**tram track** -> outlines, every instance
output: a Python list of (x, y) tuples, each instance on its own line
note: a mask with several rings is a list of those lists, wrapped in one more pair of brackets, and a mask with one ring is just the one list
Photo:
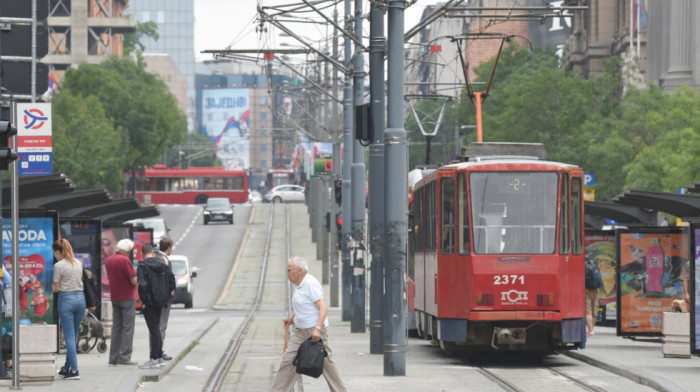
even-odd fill
[[(261, 305), (265, 291), (265, 283), (271, 256), (271, 250), (275, 243), (275, 239), (273, 236), (273, 227), (278, 211), (284, 207), (284, 222), (285, 239), (284, 243), (286, 248), (285, 255), (285, 260), (289, 260), (291, 245), (289, 207), (285, 205), (271, 204), (269, 219), (267, 223), (267, 230), (259, 274), (253, 302), (247, 310), (245, 317), (231, 339), (215, 370), (211, 374), (209, 381), (203, 390), (209, 392), (218, 392), (226, 389), (224, 386), (234, 363), (239, 357), (239, 352), (245, 340), (247, 333), (253, 324), (256, 316), (260, 310)], [(285, 306), (287, 314), (291, 308), (291, 285), (287, 280), (285, 294), (286, 297)]]
[[(491, 380), (498, 385), (505, 391), (510, 392), (544, 391), (573, 390), (595, 392), (605, 392), (606, 390), (591, 384), (550, 366), (544, 366), (536, 368), (527, 368), (527, 376), (523, 376), (523, 369), (519, 368), (512, 368), (477, 366), (476, 370), (485, 377)], [(533, 370), (537, 373), (537, 377), (532, 377)], [(546, 389), (539, 388), (546, 382)]]

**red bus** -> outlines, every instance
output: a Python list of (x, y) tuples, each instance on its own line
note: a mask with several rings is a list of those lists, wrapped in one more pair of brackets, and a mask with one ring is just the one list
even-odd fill
[(526, 152), (515, 154), (515, 144), (483, 143), (469, 146), (475, 151), (465, 150), (467, 158), (441, 167), (427, 174), (415, 184), (411, 209), (412, 229), (407, 270), (409, 279), (407, 288), (409, 306), (416, 314), (418, 335), (430, 339), (446, 351), (522, 351), (543, 355), (562, 350), (585, 347), (586, 331), (585, 327), (583, 221), (583, 170), (576, 166), (545, 160), (543, 147), (524, 145), (523, 149), (540, 151), (536, 154)]
[(146, 168), (142, 176), (137, 177), (136, 195), (138, 200), (147, 204), (205, 204), (209, 197), (227, 197), (231, 203), (244, 203), (248, 201), (248, 176), (246, 170), (226, 170), (221, 167), (191, 167), (186, 169), (168, 168), (163, 165), (157, 165), (151, 168)]

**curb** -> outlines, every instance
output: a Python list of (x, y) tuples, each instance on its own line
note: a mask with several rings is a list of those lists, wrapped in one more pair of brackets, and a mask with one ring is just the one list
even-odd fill
[(589, 364), (609, 372), (629, 379), (639, 384), (647, 386), (659, 392), (685, 392), (685, 390), (669, 380), (660, 377), (656, 377), (648, 375), (643, 375), (635, 371), (622, 368), (599, 360), (578, 352), (572, 351), (567, 351), (562, 353), (569, 357)]
[[(157, 373), (151, 374), (145, 374), (140, 376), (130, 375), (123, 378), (118, 391), (135, 391), (139, 388), (139, 384), (145, 382), (157, 382), (170, 372), (187, 354), (201, 339), (215, 324), (219, 322), (219, 317), (207, 319), (203, 322), (184, 339), (189, 343), (180, 350), (173, 358), (173, 360), (167, 362), (165, 366)], [(127, 382), (134, 388), (131, 389), (122, 389)], [(135, 380), (135, 385), (131, 383)]]

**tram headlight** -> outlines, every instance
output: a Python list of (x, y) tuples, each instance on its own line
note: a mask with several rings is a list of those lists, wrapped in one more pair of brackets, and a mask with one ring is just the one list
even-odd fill
[(477, 293), (477, 305), (493, 306), (493, 297), (494, 299), (493, 293)]
[(553, 306), (554, 304), (554, 294), (552, 293), (538, 293), (537, 296), (537, 305), (540, 306)]
[(202, 213), (205, 215), (210, 215), (210, 212), (206, 210)]

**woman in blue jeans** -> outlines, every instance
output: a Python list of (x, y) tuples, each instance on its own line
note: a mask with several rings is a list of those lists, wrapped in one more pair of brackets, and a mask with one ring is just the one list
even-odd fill
[(83, 270), (82, 263), (75, 258), (71, 245), (66, 239), (59, 239), (52, 244), (54, 256), (58, 261), (54, 266), (53, 291), (58, 294), (58, 311), (67, 349), (66, 361), (59, 371), (58, 374), (69, 380), (79, 380), (76, 343), (80, 325), (85, 313), (86, 306), (82, 282)]

